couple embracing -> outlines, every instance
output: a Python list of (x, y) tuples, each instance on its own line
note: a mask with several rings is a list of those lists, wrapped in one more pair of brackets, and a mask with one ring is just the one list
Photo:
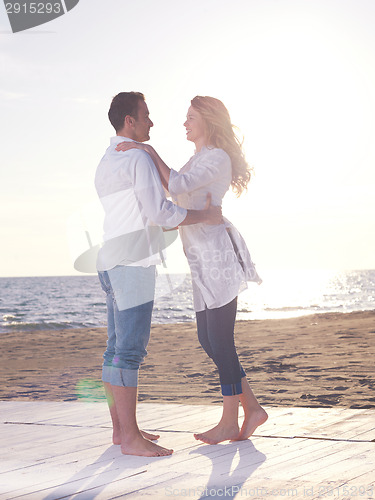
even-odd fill
[[(218, 369), (223, 400), (223, 413), (220, 421), (214, 428), (194, 435), (196, 439), (208, 444), (215, 444), (227, 440), (245, 440), (267, 419), (267, 414), (260, 406), (249, 385), (237, 355), (234, 339), (234, 329), (237, 306), (237, 295), (246, 281), (260, 281), (252, 262), (244, 241), (234, 226), (221, 216), (221, 202), (230, 185), (239, 196), (245, 189), (250, 179), (250, 172), (239, 142), (234, 133), (229, 114), (222, 102), (215, 98), (197, 96), (191, 102), (185, 123), (187, 139), (195, 144), (195, 154), (180, 171), (170, 169), (151, 146), (142, 143), (149, 140), (150, 129), (153, 125), (143, 94), (136, 92), (122, 92), (113, 98), (108, 115), (116, 132), (96, 171), (95, 185), (105, 212), (104, 229), (104, 243), (98, 254), (97, 267), (101, 285), (106, 294), (108, 340), (103, 362), (102, 377), (113, 425), (113, 443), (121, 445), (122, 454), (145, 456), (166, 456), (174, 452), (153, 442), (160, 437), (140, 430), (136, 418), (137, 391), (139, 367), (147, 353), (146, 348), (149, 341), (154, 294), (156, 265), (160, 262), (162, 231), (178, 227), (185, 254), (190, 265), (199, 342)], [(245, 416), (242, 426), (238, 425), (239, 402), (243, 407)], [(163, 187), (169, 192), (175, 203), (167, 199)]]

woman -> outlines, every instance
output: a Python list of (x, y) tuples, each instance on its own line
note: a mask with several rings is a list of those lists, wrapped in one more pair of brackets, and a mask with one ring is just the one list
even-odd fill
[[(196, 313), (198, 336), (201, 345), (218, 368), (223, 399), (223, 412), (220, 422), (213, 428), (203, 433), (195, 434), (195, 438), (209, 444), (215, 444), (227, 440), (243, 440), (251, 436), (256, 428), (267, 420), (267, 414), (257, 401), (247, 381), (245, 372), (239, 362), (234, 341), (234, 328), (237, 305), (237, 295), (246, 281), (260, 281), (243, 240), (232, 224), (225, 220), (225, 224), (217, 225), (198, 224), (180, 227), (180, 235), (191, 270), (193, 287), (194, 307)], [(151, 146), (137, 143), (121, 143), (116, 149), (124, 151), (134, 147), (145, 150), (151, 156), (158, 169), (163, 184), (179, 205), (185, 208), (198, 209), (205, 207), (207, 194), (211, 193), (213, 205), (220, 206), (224, 196), (231, 185), (238, 196), (245, 190), (250, 179), (250, 171), (245, 159), (239, 142), (234, 133), (229, 114), (222, 102), (215, 98), (197, 96), (191, 102), (185, 124), (187, 139), (195, 144), (196, 153), (179, 172), (169, 168)], [(238, 412), (239, 400), (243, 406), (245, 417), (241, 430), (238, 424)]]

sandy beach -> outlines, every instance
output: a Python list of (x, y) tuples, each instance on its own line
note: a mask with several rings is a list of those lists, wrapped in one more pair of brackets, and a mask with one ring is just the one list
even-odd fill
[[(241, 362), (247, 373), (249, 381), (260, 402), (264, 405), (322, 407), (375, 408), (375, 375), (374, 370), (375, 348), (375, 311), (320, 314), (288, 319), (239, 321), (236, 326), (236, 344)], [(14, 332), (2, 334), (0, 353), (0, 400), (49, 400), (55, 401), (96, 400), (104, 397), (100, 382), (102, 357), (106, 340), (106, 328), (90, 328), (48, 331)], [(194, 322), (162, 325), (153, 325), (147, 357), (140, 372), (139, 401), (178, 402), (186, 404), (215, 404), (221, 402), (217, 371), (198, 343)]]

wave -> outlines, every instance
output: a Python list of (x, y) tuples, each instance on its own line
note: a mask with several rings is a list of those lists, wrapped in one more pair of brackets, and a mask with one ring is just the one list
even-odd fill
[(68, 322), (70, 321), (62, 322), (23, 322), (16, 321), (4, 323), (0, 325), (0, 332), (5, 333), (12, 331), (18, 331), (27, 332), (43, 330), (57, 330), (79, 328), (92, 328), (103, 327), (107, 326), (104, 323), (100, 325), (96, 323), (90, 322)]
[(310, 306), (293, 306), (273, 307), (266, 307), (265, 306), (264, 311), (271, 312), (284, 312), (303, 311), (317, 310), (316, 311), (322, 310), (322, 306), (316, 305), (312, 305)]

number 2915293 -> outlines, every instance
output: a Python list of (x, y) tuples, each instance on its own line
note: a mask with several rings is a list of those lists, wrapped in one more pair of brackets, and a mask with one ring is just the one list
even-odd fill
[(19, 13), (28, 14), (57, 14), (62, 13), (62, 8), (61, 3), (43, 2), (12, 2), (8, 2), (5, 6), (8, 14), (21, 14)]

